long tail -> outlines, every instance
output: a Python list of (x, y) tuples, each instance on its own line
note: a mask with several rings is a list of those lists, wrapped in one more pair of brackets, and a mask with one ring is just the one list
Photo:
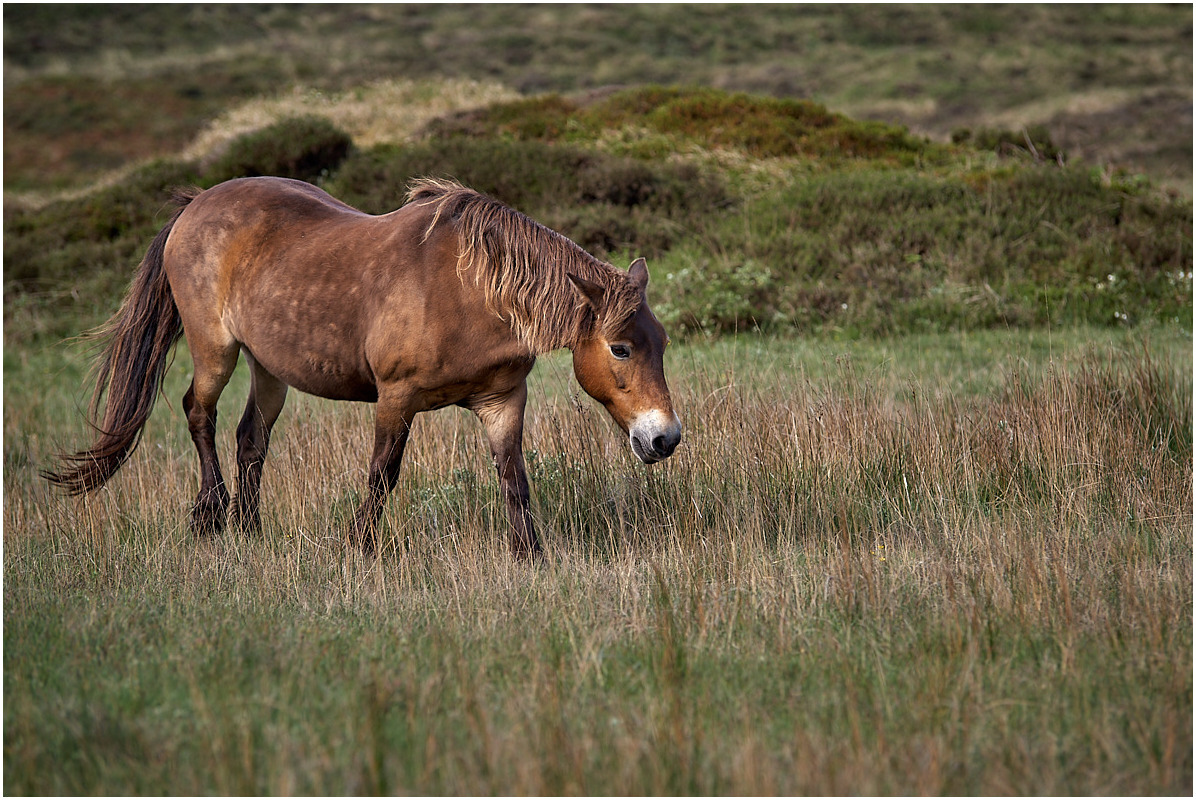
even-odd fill
[[(179, 207), (150, 245), (119, 311), (93, 335), (107, 342), (96, 370), (96, 382), (89, 415), (97, 436), (91, 449), (61, 456), (62, 468), (59, 472), (42, 471), (43, 477), (76, 496), (101, 488), (128, 458), (139, 443), (143, 429), (153, 409), (172, 348), (184, 330), (163, 265), (166, 242), (174, 225), (186, 206), (199, 194), (198, 189), (175, 192), (174, 201)], [(98, 415), (106, 393), (102, 419)]]

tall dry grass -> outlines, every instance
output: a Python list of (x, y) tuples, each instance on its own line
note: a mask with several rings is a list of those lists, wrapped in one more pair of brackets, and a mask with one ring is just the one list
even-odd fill
[(477, 423), (465, 412), (445, 411), (420, 419), (384, 522), (389, 544), (376, 562), (343, 547), (342, 533), (364, 479), (370, 409), (293, 398), (263, 483), (264, 533), (195, 541), (184, 528), (195, 473), (190, 443), (168, 411), (109, 492), (75, 506), (5, 471), (5, 782), (7, 791), (557, 793), (1176, 793), (1191, 786), (1192, 413), (1190, 369), (1147, 354), (1062, 359), (1040, 370), (1011, 361), (990, 392), (970, 393), (937, 378), (862, 372), (845, 356), (817, 375), (796, 374), (782, 365), (680, 358), (671, 376), (687, 430), (676, 457), (652, 470), (636, 465), (599, 409), (576, 393), (559, 358), (545, 363), (529, 411), (526, 441), (536, 515), (549, 556), (538, 568), (514, 563), (505, 550), (505, 517)]

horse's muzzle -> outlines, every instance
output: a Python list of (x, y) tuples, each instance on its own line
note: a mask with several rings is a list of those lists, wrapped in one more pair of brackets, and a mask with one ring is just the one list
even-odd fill
[(682, 435), (680, 422), (675, 413), (668, 414), (655, 410), (639, 416), (630, 427), (629, 434), (631, 447), (636, 456), (644, 463), (651, 464), (661, 461), (673, 454), (680, 441)]

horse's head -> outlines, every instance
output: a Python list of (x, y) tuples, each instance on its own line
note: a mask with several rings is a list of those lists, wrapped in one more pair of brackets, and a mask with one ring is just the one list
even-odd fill
[[(642, 257), (631, 264), (627, 277), (638, 293), (639, 303), (633, 314), (615, 329), (596, 323), (593, 334), (573, 348), (574, 372), (582, 388), (605, 407), (613, 419), (629, 436), (631, 448), (640, 461), (650, 464), (663, 460), (672, 454), (681, 438), (681, 424), (672, 406), (663, 366), (663, 352), (669, 341), (667, 334), (648, 306), (646, 295), (648, 272)], [(608, 306), (604, 288), (599, 284), (570, 275), (573, 285), (600, 323)]]

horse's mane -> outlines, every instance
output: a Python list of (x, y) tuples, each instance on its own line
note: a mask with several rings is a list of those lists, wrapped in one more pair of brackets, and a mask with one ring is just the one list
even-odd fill
[[(640, 293), (623, 271), (592, 256), (574, 242), (496, 200), (448, 180), (426, 178), (415, 181), (409, 190), (408, 201), (434, 206), (434, 213), (425, 233), (425, 239), (438, 224), (448, 221), (454, 225), (461, 244), (456, 272), (463, 282), (471, 271), (475, 285), (483, 290), (487, 305), (511, 325), (513, 331), (536, 355), (571, 346), (602, 331), (612, 336), (625, 325), (641, 303)], [(597, 316), (583, 301), (568, 277), (569, 273), (604, 286), (605, 306)]]

